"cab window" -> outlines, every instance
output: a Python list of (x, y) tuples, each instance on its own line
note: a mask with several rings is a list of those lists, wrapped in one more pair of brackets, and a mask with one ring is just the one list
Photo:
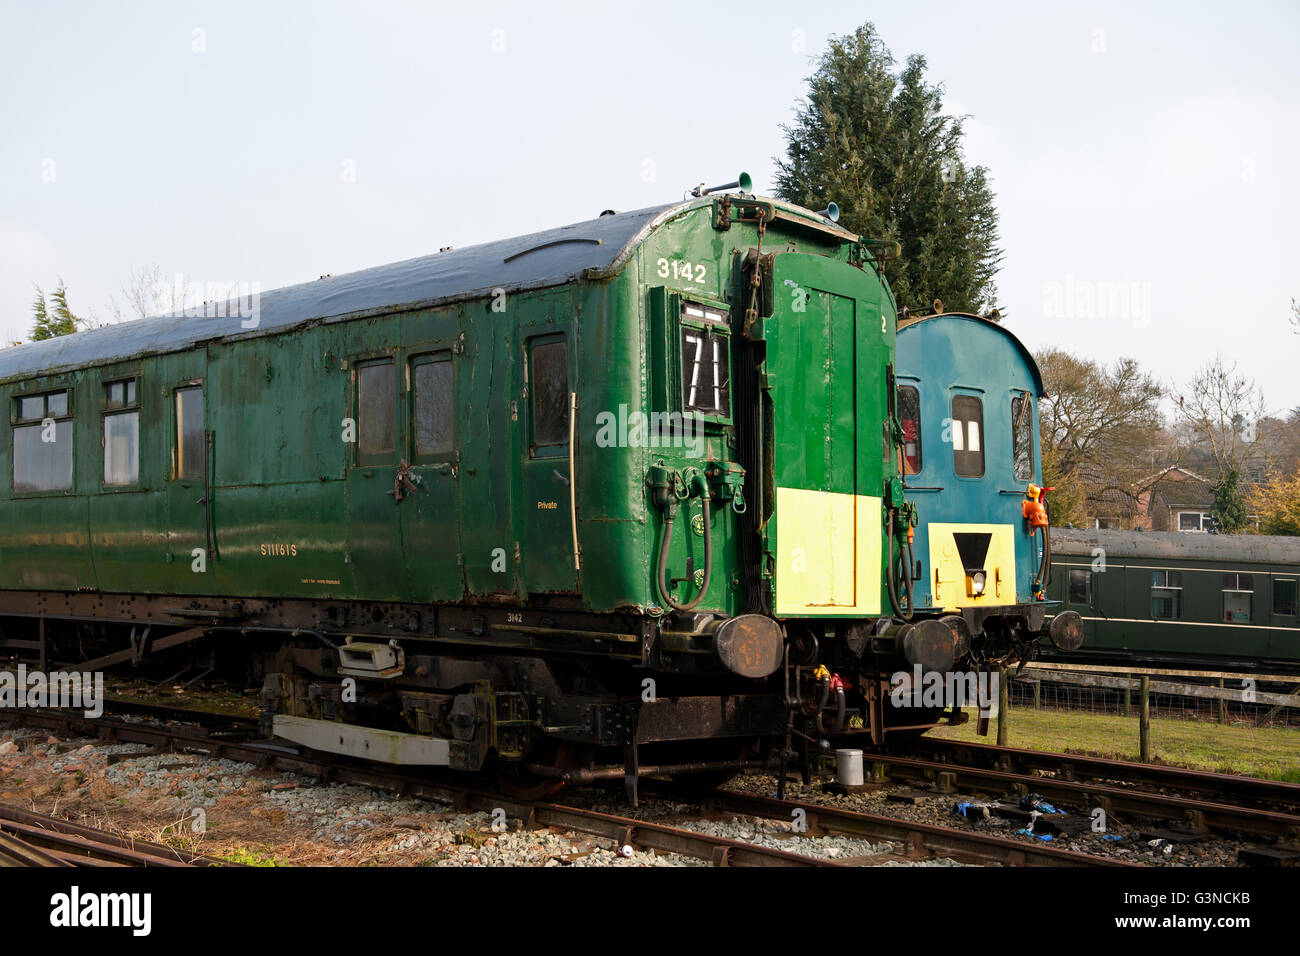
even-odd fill
[(1011, 399), (1012, 442), (1014, 478), (1023, 481), (1032, 481), (1034, 476), (1032, 403), (1028, 392), (1023, 391)]
[(982, 401), (975, 396), (959, 395), (952, 399), (951, 435), (954, 453), (954, 469), (957, 476), (973, 478), (983, 477), (985, 470), (983, 431)]
[(681, 361), (682, 410), (686, 414), (694, 413), (705, 418), (727, 420), (730, 416), (730, 374), (729, 361), (730, 339), (727, 312), (690, 302), (683, 302), (681, 321)]
[(919, 473), (923, 467), (922, 453), (919, 391), (915, 386), (903, 385), (898, 388), (897, 398), (899, 419), (903, 432), (903, 441), (901, 470), (904, 475), (913, 475)]

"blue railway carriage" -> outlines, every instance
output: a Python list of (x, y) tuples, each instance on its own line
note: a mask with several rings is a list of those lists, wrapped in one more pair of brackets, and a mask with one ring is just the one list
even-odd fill
[(913, 614), (942, 614), (961, 640), (971, 642), (974, 662), (992, 667), (1031, 658), (1044, 633), (1058, 646), (1077, 647), (1083, 636), (1078, 613), (1051, 614), (1044, 592), (1051, 573), (1050, 535), (1041, 485), (1037, 403), (1046, 393), (1033, 354), (1008, 330), (996, 322), (968, 313), (941, 313), (899, 322), (896, 376), (897, 417), (903, 431), (899, 454), (907, 499), (915, 505), (916, 524), (911, 554), (896, 563), (910, 572)]

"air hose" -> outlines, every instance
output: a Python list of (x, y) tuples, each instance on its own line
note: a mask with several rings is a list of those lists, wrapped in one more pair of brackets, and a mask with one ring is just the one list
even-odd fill
[[(823, 713), (828, 702), (831, 691), (835, 693), (835, 722), (830, 734), (837, 735), (843, 732), (847, 715), (847, 704), (845, 688), (838, 676), (832, 677), (827, 670), (824, 677), (819, 680), (819, 698), (815, 718), (815, 725), (818, 732), (823, 737), (827, 735)], [(824, 667), (818, 671), (826, 671)]]
[[(1043, 558), (1034, 581), (1033, 589), (1035, 594), (1042, 594), (1051, 580), (1051, 562), (1050, 525), (1046, 524), (1041, 527), (1043, 538)], [(1046, 503), (1044, 499), (1044, 508), (1046, 512)]]
[(905, 612), (899, 607), (898, 598), (897, 563), (894, 556), (896, 509), (890, 507), (889, 512), (889, 522), (887, 540), (887, 580), (890, 604), (895, 616), (905, 621), (910, 621), (914, 613), (914, 602), (911, 566), (909, 557), (911, 545), (909, 541), (905, 549), (900, 547), (899, 559), (906, 563), (904, 574)]
[(677, 611), (686, 612), (695, 610), (709, 589), (712, 568), (711, 515), (710, 495), (706, 479), (701, 475), (697, 475), (692, 483), (691, 494), (699, 493), (701, 498), (704, 533), (704, 576), (698, 592), (693, 600), (687, 604), (679, 604), (673, 598), (668, 587), (667, 576), (668, 553), (678, 508), (677, 497), (669, 496), (663, 505), (664, 523), (657, 567), (657, 582), (662, 598), (668, 606)]

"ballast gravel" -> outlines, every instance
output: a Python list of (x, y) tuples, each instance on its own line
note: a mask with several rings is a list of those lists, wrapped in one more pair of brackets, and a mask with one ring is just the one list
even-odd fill
[[(360, 786), (321, 783), (313, 778), (195, 754), (157, 753), (142, 744), (111, 744), (96, 739), (64, 740), (33, 729), (0, 727), (0, 801), (157, 842), (171, 841), (206, 855), (280, 865), (567, 866), (706, 866), (707, 860), (619, 846), (612, 840), (554, 828), (530, 830), (504, 814), (469, 813)], [(850, 864), (921, 866), (961, 865), (945, 859), (906, 860), (897, 844), (838, 835), (814, 836), (795, 833), (791, 822), (740, 816), (701, 818), (697, 805), (650, 799), (635, 809), (609, 790), (566, 791), (564, 802), (639, 820), (653, 821), (770, 848)], [(962, 801), (994, 799), (989, 793), (921, 794), (915, 804), (890, 801), (894, 787), (837, 795), (791, 781), (786, 797), (812, 805), (828, 805), (944, 826), (970, 827), (1015, 840), (1035, 840), (1002, 820), (978, 821), (960, 818), (953, 808)], [(1198, 842), (1151, 845), (1140, 837), (1141, 828), (1112, 821), (1111, 840), (1090, 831), (1053, 840), (1055, 846), (1151, 865), (1196, 866), (1237, 865), (1237, 851), (1247, 844), (1215, 837)], [(728, 787), (769, 797), (776, 788), (772, 776), (754, 775), (736, 778)]]

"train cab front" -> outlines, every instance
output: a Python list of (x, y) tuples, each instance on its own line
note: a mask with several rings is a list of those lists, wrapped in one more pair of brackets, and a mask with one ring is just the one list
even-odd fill
[(947, 619), (970, 640), (969, 666), (980, 668), (1012, 667), (1032, 659), (1044, 638), (1059, 646), (1078, 646), (1084, 633), (1079, 615), (1058, 609), (1044, 597), (1051, 574), (1049, 491), (1041, 485), (1038, 400), (1045, 396), (1041, 374), (1031, 353), (1004, 325), (1001, 318), (941, 311), (899, 322), (897, 403), (900, 434), (899, 461), (907, 499), (915, 502), (922, 519), (917, 530), (913, 571), (917, 613)]

